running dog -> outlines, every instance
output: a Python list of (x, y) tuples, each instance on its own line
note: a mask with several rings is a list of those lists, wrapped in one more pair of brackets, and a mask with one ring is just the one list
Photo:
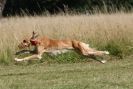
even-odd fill
[[(32, 56), (29, 56), (24, 58), (18, 59), (20, 58), (15, 58), (15, 61), (19, 61), (34, 60), (40, 59), (42, 58), (42, 54), (45, 53), (53, 53), (51, 54), (55, 55), (67, 52), (69, 50), (75, 50), (77, 53), (77, 49), (82, 55), (87, 56), (101, 56), (101, 57), (105, 55), (107, 55), (110, 53), (107, 51), (99, 51), (94, 49), (90, 47), (89, 48), (89, 44), (86, 44), (86, 43), (75, 40), (58, 40), (52, 39), (45, 37), (38, 37), (37, 33), (33, 32), (32, 35), (33, 36), (29, 39), (24, 39), (18, 46), (20, 49), (32, 46), (36, 47), (35, 48), (35, 49)], [(103, 63), (107, 62), (104, 60), (99, 61), (102, 63)]]

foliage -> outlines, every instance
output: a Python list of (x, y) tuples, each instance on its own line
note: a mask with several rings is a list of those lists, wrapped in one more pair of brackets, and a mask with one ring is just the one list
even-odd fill
[(72, 13), (76, 12), (89, 13), (96, 13), (94, 12), (99, 11), (103, 13), (110, 12), (110, 13), (118, 11), (122, 11), (120, 10), (127, 12), (132, 10), (133, 4), (133, 0), (7, 0), (7, 3), (3, 13), (4, 16), (14, 15), (16, 14), (23, 15), (27, 14), (28, 15), (45, 14), (44, 13), (48, 12), (52, 14), (58, 13), (61, 12), (68, 13), (72, 12)]

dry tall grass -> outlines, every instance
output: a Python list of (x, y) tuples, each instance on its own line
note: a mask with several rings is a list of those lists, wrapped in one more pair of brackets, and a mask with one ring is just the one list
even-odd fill
[(93, 47), (95, 47), (98, 49), (105, 49), (110, 51), (112, 55), (123, 57), (123, 56), (131, 54), (131, 52), (133, 48), (133, 13), (127, 14), (121, 13), (117, 13), (119, 14), (110, 14), (112, 15), (106, 14), (89, 15), (68, 16), (70, 15), (60, 16), (50, 16), (44, 17), (46, 16), (38, 17), (39, 16), (33, 17), (14, 17), (3, 19), (0, 22), (0, 60), (1, 62), (5, 62), (7, 63), (13, 60), (14, 56), (13, 57), (15, 50), (16, 52), (17, 45), (22, 39), (30, 36), (32, 31), (34, 30), (38, 32), (39, 32), (40, 36), (45, 35), (51, 38), (66, 39), (75, 39), (88, 43)]

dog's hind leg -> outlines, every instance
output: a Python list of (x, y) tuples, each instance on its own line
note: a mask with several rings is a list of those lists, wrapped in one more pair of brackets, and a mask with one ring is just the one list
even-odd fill
[[(86, 56), (92, 56), (93, 57), (98, 56), (103, 57), (101, 56), (106, 55), (110, 53), (107, 51), (99, 51), (89, 47), (88, 44), (87, 44), (80, 42), (78, 47), (82, 54)], [(98, 60), (98, 59), (96, 60), (102, 63), (105, 63), (107, 61), (105, 60)]]

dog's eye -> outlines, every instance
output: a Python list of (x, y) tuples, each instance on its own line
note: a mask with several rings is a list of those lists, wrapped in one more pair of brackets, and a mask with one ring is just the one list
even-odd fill
[(25, 43), (28, 41), (24, 40), (22, 41)]

